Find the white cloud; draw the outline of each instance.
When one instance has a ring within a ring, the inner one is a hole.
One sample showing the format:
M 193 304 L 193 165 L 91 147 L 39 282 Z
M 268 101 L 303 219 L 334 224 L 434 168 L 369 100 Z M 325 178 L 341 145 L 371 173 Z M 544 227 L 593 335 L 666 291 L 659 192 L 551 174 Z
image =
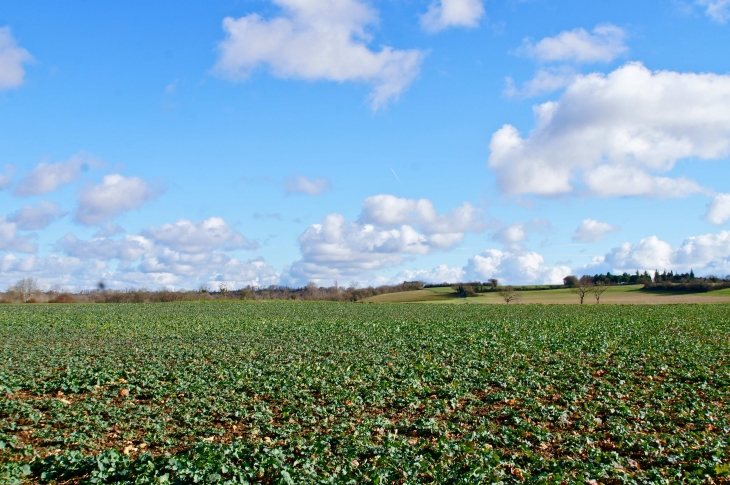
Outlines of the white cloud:
M 668 243 L 654 236 L 642 239 L 635 245 L 627 242 L 613 249 L 604 256 L 595 258 L 593 264 L 584 268 L 585 272 L 607 271 L 618 272 L 649 271 L 660 270 L 687 272 L 692 268 L 697 275 L 714 274 L 720 276 L 730 273 L 730 231 L 722 231 L 719 233 L 688 237 L 679 247 L 674 248 Z
M 241 288 L 249 285 L 259 287 L 267 287 L 271 285 L 278 285 L 280 278 L 279 273 L 262 258 L 256 258 L 245 261 L 241 261 L 236 259 L 232 259 L 225 264 L 218 273 L 215 272 L 210 275 L 209 284 L 215 288 L 215 284 L 225 283 L 228 288 Z
M 126 232 L 124 228 L 115 222 L 109 221 L 98 229 L 94 235 L 93 238 L 106 238 L 125 233 Z
M 620 228 L 616 227 L 604 222 L 600 222 L 590 218 L 588 219 L 584 219 L 576 230 L 572 235 L 574 241 L 585 243 L 590 243 L 597 242 L 604 238 L 607 233 L 618 231 Z
M 421 26 L 426 32 L 435 33 L 450 27 L 462 27 L 473 28 L 478 26 L 480 20 L 484 14 L 484 7 L 481 0 L 436 0 L 430 4 L 426 13 L 420 16 L 420 20 Z
M 98 259 L 107 260 L 116 259 L 124 261 L 135 261 L 152 250 L 154 245 L 152 241 L 140 235 L 127 235 L 121 240 L 115 240 L 103 237 L 89 240 L 80 240 L 70 233 L 60 239 L 56 245 L 59 249 L 70 256 L 82 259 Z
M 685 178 L 671 178 L 655 175 L 670 171 L 678 160 L 687 158 L 720 159 L 730 155 L 730 75 L 683 73 L 665 71 L 651 72 L 639 63 L 629 63 L 607 75 L 596 73 L 576 78 L 558 101 L 544 103 L 535 107 L 536 128 L 524 139 L 514 126 L 506 125 L 492 135 L 488 167 L 495 171 L 501 191 L 512 195 L 529 193 L 546 196 L 575 192 L 574 184 L 581 179 L 589 193 L 601 196 L 637 195 L 655 197 L 679 197 L 704 190 L 697 184 Z
M 116 268 L 109 267 L 102 273 L 87 277 L 82 275 L 77 278 L 80 285 L 88 285 L 88 281 L 101 280 L 110 288 L 141 287 L 163 287 L 173 289 L 196 289 L 200 284 L 217 283 L 209 287 L 217 289 L 219 283 L 225 283 L 230 290 L 248 285 L 265 286 L 279 283 L 279 274 L 261 258 L 242 262 L 220 250 L 249 249 L 254 246 L 219 217 L 213 217 L 199 223 L 181 219 L 174 223 L 150 228 L 139 234 L 129 234 L 118 240 L 107 236 L 95 237 L 89 240 L 81 240 L 69 233 L 57 242 L 56 249 L 75 259 L 89 261 L 91 266 L 96 261 L 110 262 L 116 260 Z M 117 233 L 120 227 L 107 224 L 100 232 Z
M 18 228 L 22 230 L 34 230 L 43 229 L 59 218 L 66 214 L 60 208 L 58 204 L 48 201 L 42 200 L 35 206 L 26 205 L 10 216 L 7 220 L 17 223 Z
M 520 222 L 502 228 L 495 233 L 492 238 L 506 245 L 510 245 L 517 244 L 527 239 L 527 232 L 524 223 Z
M 141 288 L 196 289 L 202 284 L 216 290 L 222 282 L 231 290 L 250 285 L 263 287 L 280 283 L 280 274 L 260 257 L 244 261 L 235 258 L 223 251 L 254 248 L 255 244 L 248 241 L 218 216 L 199 222 L 180 220 L 173 224 L 151 227 L 140 234 L 128 234 L 120 238 L 108 237 L 123 231 L 117 224 L 107 224 L 98 231 L 101 235 L 85 241 L 68 232 L 54 244 L 56 253 L 45 257 L 27 257 L 22 259 L 12 254 L 7 254 L 0 259 L 0 284 L 13 284 L 19 277 L 30 276 L 36 277 L 45 285 L 57 284 L 82 288 L 95 288 L 98 282 L 103 281 L 107 288 Z M 37 249 L 28 236 L 18 236 L 18 224 L 0 217 L 0 251 L 34 253 Z
M 231 250 L 242 249 L 256 249 L 257 243 L 248 241 L 245 237 L 235 230 L 223 219 L 219 217 L 212 217 L 204 221 L 194 222 L 182 218 L 173 224 L 167 224 L 157 227 L 151 227 L 143 233 L 157 243 L 177 251 L 188 253 L 202 253 L 211 251 L 215 249 Z
M 625 243 L 619 247 L 612 249 L 610 253 L 606 255 L 605 259 L 606 263 L 614 267 L 614 269 L 622 268 L 623 269 L 627 268 L 643 270 L 647 270 L 661 268 L 670 269 L 672 266 L 672 255 L 673 251 L 670 245 L 655 236 L 652 236 L 641 240 L 635 246 L 629 243 Z
M 628 50 L 624 42 L 626 35 L 624 30 L 612 24 L 605 24 L 595 27 L 591 34 L 581 27 L 570 31 L 564 31 L 554 37 L 547 37 L 534 44 L 526 39 L 518 52 L 522 52 L 541 61 L 556 62 L 575 62 L 580 63 L 603 62 L 610 62 Z
M 4 217 L 0 217 L 0 251 L 14 251 L 28 253 L 32 253 L 36 252 L 37 248 L 35 244 L 31 243 L 28 236 L 20 236 L 17 234 L 18 228 L 17 223 L 9 221 Z
M 116 254 L 100 246 L 97 241 L 83 247 L 83 242 L 69 238 L 68 242 L 78 245 L 76 249 L 82 252 L 83 257 L 65 256 L 52 254 L 47 257 L 30 256 L 21 258 L 13 254 L 6 254 L 0 258 L 0 284 L 8 285 L 13 284 L 20 278 L 30 276 L 38 278 L 40 283 L 47 287 L 56 284 L 72 288 L 94 288 L 101 280 L 109 288 L 143 288 L 196 289 L 202 284 L 217 291 L 219 283 L 225 283 L 229 289 L 236 289 L 249 285 L 264 287 L 279 283 L 279 274 L 261 258 L 241 261 L 219 252 L 198 255 L 182 254 L 164 248 L 158 255 L 143 256 L 140 264 L 134 265 L 125 260 L 115 268 L 108 266 L 106 259 L 120 256 L 124 249 Z M 83 254 L 83 249 L 92 251 L 94 257 L 89 257 L 89 253 Z M 103 242 L 113 246 L 113 241 L 108 240 Z
M 714 20 L 720 23 L 725 23 L 730 17 L 730 0 L 696 0 L 696 4 L 706 7 L 705 13 Z
M 227 16 L 222 23 L 227 36 L 219 45 L 220 56 L 215 68 L 217 72 L 234 79 L 244 79 L 261 64 L 267 64 L 274 75 L 283 78 L 296 78 L 309 80 L 354 81 L 372 85 L 371 104 L 374 109 L 384 106 L 391 100 L 396 98 L 408 87 L 418 74 L 424 54 L 418 50 L 396 50 L 386 45 L 377 52 L 369 49 L 367 45 L 371 38 L 364 29 L 377 21 L 377 12 L 356 0 L 273 0 L 283 10 L 285 15 L 267 20 L 255 13 L 236 19 Z
M 11 185 L 12 181 L 16 168 L 14 165 L 6 164 L 3 168 L 5 173 L 0 173 L 0 190 L 3 190 L 7 188 Z
M 644 196 L 649 195 L 660 198 L 675 197 L 684 197 L 692 194 L 706 192 L 698 183 L 683 176 L 676 178 L 652 175 L 639 168 L 616 165 L 600 165 L 584 175 L 584 181 L 593 194 L 601 197 L 622 196 Z
M 444 264 L 442 264 L 431 270 L 404 270 L 398 273 L 393 279 L 393 283 L 399 283 L 405 281 L 420 281 L 426 283 L 455 283 L 464 281 L 465 269 L 456 267 L 450 267 Z
M 514 80 L 509 77 L 506 80 L 505 96 L 513 97 L 530 98 L 553 92 L 569 85 L 576 79 L 578 75 L 574 68 L 567 66 L 560 66 L 539 70 L 534 78 L 524 83 L 522 87 L 518 89 L 515 85 Z
M 207 253 L 189 254 L 165 249 L 158 254 L 144 257 L 136 271 L 129 272 L 126 277 L 132 281 L 152 277 L 157 281 L 165 281 L 164 285 L 194 287 L 200 284 L 206 284 L 209 288 L 217 290 L 219 284 L 223 283 L 230 289 L 237 289 L 248 285 L 261 287 L 265 287 L 279 282 L 279 274 L 261 258 L 252 259 L 247 261 L 241 261 L 221 252 L 216 251 Z
M 112 174 L 104 177 L 102 183 L 97 185 L 89 185 L 80 192 L 79 206 L 75 214 L 76 221 L 89 225 L 95 225 L 107 221 L 123 212 L 139 208 L 145 203 L 159 196 L 162 191 L 148 185 L 145 181 L 137 177 L 131 177 L 127 178 L 118 174 Z
M 466 202 L 459 207 L 454 209 L 447 214 L 439 214 L 429 199 L 406 199 L 387 194 L 381 194 L 366 198 L 362 205 L 362 210 L 359 220 L 363 222 L 385 227 L 393 228 L 404 225 L 415 226 L 429 237 L 430 244 L 436 247 L 447 248 L 462 240 L 466 232 L 481 232 L 487 227 L 484 221 L 480 216 L 479 211 L 471 204 Z
M 492 278 L 500 279 L 500 284 L 562 284 L 564 277 L 571 274 L 570 268 L 563 266 L 546 266 L 543 257 L 538 253 L 527 251 L 502 251 L 495 249 L 490 249 L 470 258 L 464 269 L 467 281 L 485 281 Z
M 99 162 L 86 153 L 81 152 L 75 155 L 63 162 L 59 162 L 54 164 L 50 163 L 42 162 L 38 165 L 27 175 L 23 177 L 14 191 L 14 195 L 24 197 L 45 194 L 53 191 L 62 186 L 70 183 L 78 179 L 81 172 L 91 167 L 98 166 Z
M 288 178 L 285 182 L 285 192 L 288 194 L 304 194 L 312 196 L 318 196 L 331 189 L 332 185 L 328 179 L 323 177 L 311 180 L 306 177 L 301 175 Z
M 402 262 L 405 255 L 426 254 L 430 251 L 429 239 L 410 226 L 405 225 L 395 229 L 380 228 L 370 224 L 361 224 L 354 222 L 347 222 L 341 214 L 330 214 L 319 224 L 312 224 L 299 238 L 303 259 L 293 264 L 289 273 L 299 281 L 305 283 L 310 280 L 335 279 L 341 280 Z
M 38 279 L 40 284 L 47 287 L 52 285 L 73 286 L 92 288 L 100 281 L 106 269 L 106 263 L 99 261 L 92 261 L 52 254 L 47 257 L 41 257 L 33 255 L 21 258 L 13 254 L 5 254 L 0 260 L 0 283 L 6 285 L 15 284 L 19 278 L 34 277 Z
M 512 246 L 511 250 L 516 251 L 521 251 L 520 243 L 527 240 L 530 233 L 549 233 L 555 231 L 550 222 L 544 219 L 536 218 L 526 222 L 517 222 L 500 228 L 492 234 L 491 239 L 502 243 L 507 246 Z
M 422 281 L 428 283 L 452 283 L 474 281 L 485 282 L 492 278 L 498 279 L 501 284 L 562 284 L 564 277 L 571 274 L 571 270 L 566 266 L 545 266 L 544 258 L 539 254 L 516 247 L 505 251 L 494 249 L 489 249 L 468 259 L 464 268 L 452 267 L 442 264 L 431 270 L 403 270 L 390 280 L 392 284 L 403 281 Z
M 18 46 L 12 35 L 9 27 L 0 27 L 0 90 L 18 87 L 23 84 L 25 73 L 23 65 L 30 63 L 33 59 L 28 51 Z
M 384 194 L 366 198 L 358 222 L 349 222 L 340 214 L 331 214 L 325 217 L 321 223 L 312 225 L 298 238 L 303 258 L 291 265 L 286 272 L 285 279 L 290 284 L 304 284 L 311 280 L 328 282 L 370 279 L 373 271 L 396 265 L 413 256 L 451 248 L 462 240 L 467 232 L 482 232 L 486 226 L 478 216 L 478 211 L 470 204 L 466 203 L 446 214 L 439 214 L 428 199 L 406 199 Z
M 730 194 L 717 194 L 709 205 L 705 218 L 708 222 L 719 225 L 725 223 L 730 217 Z

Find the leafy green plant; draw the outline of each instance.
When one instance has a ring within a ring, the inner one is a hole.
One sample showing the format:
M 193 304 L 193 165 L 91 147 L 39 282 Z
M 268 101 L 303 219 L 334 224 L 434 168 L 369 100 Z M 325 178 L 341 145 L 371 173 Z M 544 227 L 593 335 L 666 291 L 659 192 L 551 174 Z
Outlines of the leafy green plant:
M 727 481 L 730 383 L 730 307 L 723 305 L 651 306 L 407 305 L 368 305 L 301 302 L 231 302 L 133 305 L 4 305 L 0 311 L 0 483 L 353 483 L 555 483 L 702 483 Z

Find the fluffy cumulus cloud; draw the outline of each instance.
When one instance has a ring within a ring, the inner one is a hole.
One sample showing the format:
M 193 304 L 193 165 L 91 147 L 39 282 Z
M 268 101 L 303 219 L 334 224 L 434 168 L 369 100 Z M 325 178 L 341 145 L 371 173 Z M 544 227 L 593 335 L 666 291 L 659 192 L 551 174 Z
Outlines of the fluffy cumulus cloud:
M 310 280 L 330 283 L 335 280 L 368 279 L 373 271 L 399 264 L 409 257 L 428 254 L 434 250 L 442 250 L 451 248 L 462 240 L 467 232 L 482 232 L 486 226 L 473 205 L 466 203 L 446 214 L 439 214 L 428 199 L 408 199 L 387 195 L 376 195 L 363 201 L 362 211 L 357 221 L 348 221 L 340 214 L 329 214 L 320 223 L 311 225 L 299 238 L 302 259 L 292 264 L 286 272 L 285 281 L 291 284 L 304 284 Z
M 525 139 L 513 125 L 506 125 L 492 135 L 488 167 L 496 173 L 500 189 L 507 194 L 531 194 L 551 196 L 576 192 L 576 186 L 587 193 L 603 197 L 622 196 L 679 197 L 704 191 L 697 183 L 683 177 L 673 178 L 666 175 L 680 159 L 720 159 L 730 155 L 730 75 L 682 73 L 666 71 L 652 72 L 639 63 L 629 63 L 607 75 L 596 73 L 575 78 L 558 101 L 544 103 L 535 107 L 536 126 Z
M 278 284 L 280 276 L 278 272 L 261 258 L 242 261 L 218 251 L 194 254 L 177 252 L 166 248 L 159 252 L 145 257 L 134 271 L 128 271 L 120 275 L 129 281 L 143 281 L 150 278 L 154 281 L 167 286 L 192 287 L 202 284 L 216 290 L 222 284 L 232 290 L 250 285 L 260 287 Z
M 5 26 L 0 28 L 0 90 L 19 87 L 23 83 L 25 74 L 24 65 L 30 63 L 33 59 L 29 52 L 17 45 L 9 27 Z
M 89 240 L 80 240 L 70 233 L 60 239 L 57 244 L 57 248 L 70 256 L 83 259 L 88 258 L 94 259 L 109 260 L 115 259 L 123 261 L 135 261 L 152 250 L 154 245 L 152 241 L 140 235 L 128 235 L 120 240 L 116 240 L 104 237 L 96 238 Z
M 224 251 L 253 247 L 245 237 L 235 231 L 221 218 L 213 217 L 201 222 L 182 221 L 149 228 L 141 234 L 127 234 L 122 237 L 112 237 L 118 232 L 115 227 L 102 227 L 104 234 L 87 240 L 81 239 L 70 233 L 58 240 L 55 246 L 55 253 L 47 257 L 20 257 L 12 253 L 23 252 L 35 252 L 36 248 L 26 238 L 18 236 L 16 224 L 0 218 L 0 251 L 10 251 L 3 258 L 3 269 L 0 273 L 0 284 L 12 284 L 21 276 L 35 276 L 44 285 L 58 284 L 67 286 L 94 287 L 101 280 L 110 288 L 140 287 L 197 288 L 202 284 L 216 290 L 222 283 L 231 290 L 247 286 L 267 286 L 279 283 L 280 274 L 260 257 L 242 261 Z
M 13 194 L 22 197 L 32 196 L 46 194 L 53 191 L 78 179 L 81 172 L 91 167 L 99 166 L 99 162 L 89 155 L 83 152 L 73 156 L 64 162 L 53 163 L 41 162 L 28 174 L 22 177 Z
M 531 98 L 556 91 L 569 85 L 579 76 L 574 68 L 570 66 L 557 66 L 538 70 L 537 74 L 530 80 L 524 83 L 520 89 L 516 86 L 514 80 L 510 77 L 506 77 L 506 86 L 504 94 L 509 97 Z
M 370 224 L 362 224 L 355 222 L 348 222 L 341 214 L 329 214 L 321 223 L 312 225 L 298 238 L 303 258 L 292 264 L 288 272 L 292 284 L 304 284 L 309 281 L 328 281 L 352 279 L 382 268 L 401 263 L 406 255 L 427 254 L 431 248 L 427 237 L 408 225 L 395 229 L 380 228 Z
M 431 270 L 404 270 L 398 273 L 393 279 L 393 283 L 399 283 L 405 281 L 420 281 L 426 283 L 448 283 L 463 282 L 465 275 L 465 269 L 457 267 L 450 267 L 444 263 Z
M 573 240 L 577 242 L 588 243 L 598 242 L 605 237 L 608 233 L 617 231 L 620 229 L 615 226 L 589 218 L 590 219 L 584 219 L 572 235 Z
M 159 196 L 162 189 L 153 187 L 139 177 L 127 177 L 117 174 L 112 174 L 104 177 L 101 184 L 89 185 L 80 191 L 79 204 L 74 217 L 78 222 L 89 225 L 95 225 L 103 223 L 124 212 L 140 208 L 145 203 Z
M 571 274 L 570 268 L 563 266 L 547 266 L 542 255 L 529 251 L 502 251 L 495 249 L 490 249 L 470 258 L 464 269 L 467 281 L 485 281 L 494 277 L 503 283 L 520 284 L 562 284 L 564 277 Z
M 705 8 L 705 13 L 714 20 L 721 23 L 725 23 L 730 17 L 730 0 L 696 0 L 696 4 L 697 4 Z
M 506 245 L 517 244 L 527 239 L 527 231 L 524 223 L 520 222 L 507 226 L 496 231 L 492 238 Z
M 228 288 L 240 288 L 245 286 L 264 287 L 278 284 L 280 280 L 280 274 L 262 258 L 256 258 L 244 261 L 232 258 L 223 265 L 220 270 L 211 273 L 207 284 L 216 289 L 222 283 Z
M 15 283 L 19 278 L 32 277 L 37 278 L 40 284 L 44 286 L 59 285 L 72 289 L 76 287 L 81 288 L 94 288 L 108 270 L 107 266 L 104 262 L 77 258 L 53 254 L 46 257 L 41 257 L 34 255 L 20 257 L 14 254 L 5 254 L 0 259 L 0 283 L 7 286 Z
M 17 168 L 13 165 L 8 164 L 3 167 L 3 172 L 0 172 L 0 190 L 4 190 L 8 188 L 12 183 L 13 177 L 16 169 Z
M 144 234 L 157 243 L 178 251 L 188 253 L 200 253 L 207 252 L 217 249 L 227 250 L 246 249 L 255 249 L 258 245 L 254 242 L 249 242 L 243 235 L 236 231 L 223 219 L 219 217 L 212 217 L 204 221 L 196 222 L 184 219 L 179 220 L 173 224 L 165 224 L 161 226 L 147 229 Z
M 303 194 L 313 196 L 319 196 L 332 188 L 332 184 L 327 178 L 321 177 L 313 180 L 301 175 L 288 178 L 285 182 L 285 192 L 288 194 Z
M 627 272 L 640 271 L 669 270 L 687 272 L 692 268 L 697 275 L 714 274 L 720 276 L 730 274 L 730 231 L 721 231 L 720 233 L 695 236 L 685 239 L 679 247 L 674 248 L 668 243 L 654 236 L 639 240 L 638 244 L 625 243 L 618 247 L 614 248 L 604 256 L 595 258 L 592 264 L 583 269 L 586 273 L 593 273 L 597 271 Z
M 310 80 L 352 81 L 370 84 L 373 88 L 370 98 L 374 109 L 381 107 L 400 95 L 418 75 L 424 54 L 418 50 L 397 50 L 385 45 L 378 52 L 367 47 L 371 37 L 365 28 L 377 21 L 377 13 L 365 4 L 355 0 L 273 0 L 283 11 L 283 15 L 267 20 L 254 13 L 237 19 L 228 17 L 222 22 L 226 37 L 219 45 L 219 59 L 214 70 L 223 75 L 235 79 L 244 79 L 259 66 L 265 64 L 276 77 Z
M 435 33 L 450 27 L 460 27 L 473 28 L 478 26 L 480 20 L 484 14 L 484 7 L 481 0 L 437 0 L 429 5 L 428 11 L 420 17 L 421 26 L 426 32 Z
M 429 199 L 406 199 L 387 194 L 368 197 L 362 204 L 362 210 L 359 220 L 362 222 L 388 228 L 395 228 L 405 226 L 415 226 L 427 236 L 429 246 L 441 249 L 446 249 L 461 241 L 467 232 L 481 232 L 486 229 L 486 225 L 477 208 L 468 202 L 454 209 L 447 214 L 439 214 Z
M 60 208 L 58 204 L 48 201 L 42 200 L 36 206 L 26 205 L 22 207 L 8 218 L 8 220 L 16 223 L 19 229 L 24 230 L 37 230 L 44 229 L 54 221 L 66 214 Z
M 730 217 L 730 194 L 717 194 L 709 205 L 707 213 L 705 217 L 707 221 L 717 225 L 724 224 Z
M 513 250 L 520 250 L 520 244 L 528 239 L 530 233 L 550 233 L 555 231 L 550 222 L 544 219 L 536 218 L 526 222 L 517 222 L 500 228 L 492 234 L 491 239 L 499 242 L 507 246 L 511 246 Z
M 0 251 L 13 251 L 25 253 L 34 253 L 37 249 L 36 245 L 30 242 L 30 236 L 23 236 L 18 234 L 18 227 L 17 223 L 10 221 L 4 217 L 0 217 Z
M 553 37 L 546 37 L 536 43 L 526 40 L 518 51 L 541 61 L 550 62 L 573 62 L 580 63 L 603 62 L 610 62 L 628 50 L 625 42 L 626 34 L 624 30 L 612 24 L 605 24 L 595 27 L 591 33 L 582 28 L 562 32 Z
M 471 257 L 463 267 L 451 267 L 442 264 L 431 270 L 403 270 L 391 279 L 390 283 L 398 283 L 404 281 L 421 281 L 427 283 L 450 283 L 476 281 L 485 282 L 493 278 L 498 279 L 501 284 L 562 284 L 564 277 L 570 275 L 572 270 L 568 267 L 560 265 L 554 266 L 547 265 L 542 255 L 516 247 L 508 250 L 489 249 Z

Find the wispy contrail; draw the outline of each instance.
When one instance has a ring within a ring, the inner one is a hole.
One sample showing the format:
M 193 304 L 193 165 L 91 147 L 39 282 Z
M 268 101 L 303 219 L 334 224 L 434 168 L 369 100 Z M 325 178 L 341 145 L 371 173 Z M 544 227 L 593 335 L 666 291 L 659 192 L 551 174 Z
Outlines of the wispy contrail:
M 391 170 L 395 177 L 398 181 L 400 184 L 401 182 L 398 176 L 395 171 L 391 168 Z

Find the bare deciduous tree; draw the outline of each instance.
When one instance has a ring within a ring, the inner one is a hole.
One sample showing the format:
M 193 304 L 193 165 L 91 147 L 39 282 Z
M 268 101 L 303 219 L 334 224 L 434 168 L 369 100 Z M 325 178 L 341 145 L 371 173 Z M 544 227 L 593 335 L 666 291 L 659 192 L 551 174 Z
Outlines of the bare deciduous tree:
M 592 281 L 588 278 L 584 276 L 578 281 L 576 285 L 571 288 L 571 292 L 578 295 L 580 299 L 580 304 L 583 304 L 585 296 L 592 290 L 593 286 Z
M 26 303 L 30 301 L 33 297 L 33 295 L 39 291 L 36 278 L 28 277 L 21 279 L 14 285 L 9 288 L 10 292 L 18 294 L 23 302 Z
M 520 296 L 515 288 L 511 286 L 507 286 L 502 288 L 498 293 L 504 300 L 508 304 L 514 301 L 518 301 Z
M 597 304 L 599 304 L 601 295 L 609 288 L 605 285 L 601 283 L 598 283 L 598 284 L 594 286 L 590 289 L 591 293 L 595 296 Z

